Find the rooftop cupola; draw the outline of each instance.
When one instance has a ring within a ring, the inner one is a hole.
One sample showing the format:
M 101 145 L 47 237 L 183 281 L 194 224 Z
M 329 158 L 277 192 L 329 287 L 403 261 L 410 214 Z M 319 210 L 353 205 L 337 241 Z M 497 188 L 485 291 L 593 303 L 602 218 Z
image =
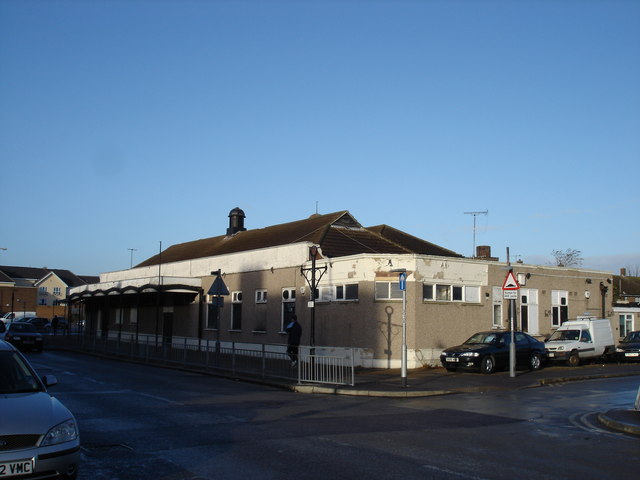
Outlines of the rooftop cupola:
M 229 226 L 227 230 L 227 235 L 230 236 L 235 234 L 241 231 L 245 231 L 246 229 L 244 226 L 245 213 L 238 206 L 230 211 L 229 216 Z

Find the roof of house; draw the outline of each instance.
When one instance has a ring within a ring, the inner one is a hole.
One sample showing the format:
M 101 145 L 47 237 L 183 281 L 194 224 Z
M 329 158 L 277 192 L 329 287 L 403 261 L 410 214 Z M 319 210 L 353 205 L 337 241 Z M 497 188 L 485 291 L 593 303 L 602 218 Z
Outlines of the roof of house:
M 640 277 L 628 276 L 622 276 L 614 275 L 614 284 L 617 288 L 618 294 L 620 296 L 635 296 L 640 297 Z
M 77 287 L 89 283 L 81 277 L 68 270 L 60 269 L 54 269 L 31 267 L 9 266 L 0 266 L 0 281 L 6 277 L 11 281 L 15 282 L 16 286 L 33 286 L 40 281 L 52 273 L 56 275 L 69 287 Z M 98 277 L 89 277 L 93 279 Z
M 347 210 L 323 215 L 315 214 L 306 219 L 257 229 L 240 231 L 232 235 L 225 235 L 192 241 L 171 246 L 136 266 L 140 267 L 175 262 L 279 246 L 301 242 L 309 242 L 319 245 L 325 257 L 338 257 L 366 253 L 389 254 L 405 254 L 410 253 L 462 257 L 457 253 L 422 240 L 385 225 L 369 228 L 363 227 Z

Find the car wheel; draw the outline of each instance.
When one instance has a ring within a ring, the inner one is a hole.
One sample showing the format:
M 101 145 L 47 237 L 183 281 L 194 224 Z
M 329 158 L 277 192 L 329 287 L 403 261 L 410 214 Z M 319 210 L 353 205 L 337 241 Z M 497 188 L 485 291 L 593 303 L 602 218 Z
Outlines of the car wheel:
M 538 370 L 541 368 L 542 364 L 541 355 L 538 353 L 533 353 L 530 358 L 529 367 L 530 370 L 535 371 L 533 370 Z
M 481 362 L 480 367 L 481 372 L 485 374 L 492 374 L 495 369 L 495 364 L 494 359 L 493 357 L 489 355 L 482 358 Z
M 580 365 L 580 358 L 578 352 L 574 351 L 572 351 L 567 361 L 568 365 L 572 367 L 576 367 Z

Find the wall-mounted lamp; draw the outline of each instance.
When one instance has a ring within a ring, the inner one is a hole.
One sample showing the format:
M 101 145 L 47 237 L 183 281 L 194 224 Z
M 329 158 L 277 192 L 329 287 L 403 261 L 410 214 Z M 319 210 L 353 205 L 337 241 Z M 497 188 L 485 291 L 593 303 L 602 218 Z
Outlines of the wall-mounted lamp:
M 592 283 L 592 279 L 588 278 L 585 280 L 585 283 L 590 284 Z
M 387 265 L 389 267 L 393 267 L 393 264 L 391 259 L 389 259 Z

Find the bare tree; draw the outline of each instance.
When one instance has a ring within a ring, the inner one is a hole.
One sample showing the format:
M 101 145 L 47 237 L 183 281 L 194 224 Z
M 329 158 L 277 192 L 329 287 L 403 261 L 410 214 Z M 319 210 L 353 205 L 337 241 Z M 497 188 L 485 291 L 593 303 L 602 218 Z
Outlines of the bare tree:
M 626 269 L 626 274 L 627 276 L 636 277 L 640 276 L 640 267 L 637 265 L 633 266 L 627 266 Z
M 561 250 L 553 250 L 552 252 L 553 258 L 554 256 L 556 266 L 565 267 L 578 267 L 582 265 L 583 259 L 581 255 L 581 251 L 569 248 L 563 251 Z

